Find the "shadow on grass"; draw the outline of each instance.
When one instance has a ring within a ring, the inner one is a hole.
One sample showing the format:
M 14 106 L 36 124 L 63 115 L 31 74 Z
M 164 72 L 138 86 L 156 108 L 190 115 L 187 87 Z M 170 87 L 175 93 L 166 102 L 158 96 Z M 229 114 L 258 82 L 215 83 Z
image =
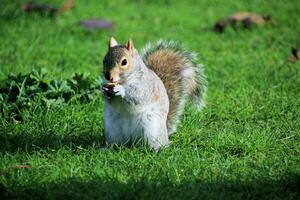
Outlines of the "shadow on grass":
M 104 140 L 102 132 L 98 133 L 91 133 L 69 134 L 60 135 L 54 134 L 50 134 L 48 133 L 35 135 L 33 134 L 6 134 L 4 133 L 0 134 L 0 152 L 7 152 L 14 153 L 18 151 L 25 151 L 29 153 L 34 151 L 49 150 L 57 150 L 64 147 L 74 150 L 84 148 L 82 149 L 87 149 L 92 148 L 99 149 L 104 146 Z
M 188 181 L 177 184 L 161 177 L 159 179 L 150 181 L 142 178 L 137 181 L 131 180 L 126 183 L 111 179 L 95 178 L 90 180 L 68 179 L 63 181 L 41 184 L 33 183 L 29 183 L 25 186 L 21 186 L 5 187 L 0 185 L 1 192 L 0 199 L 175 199 L 260 199 L 296 199 L 300 197 L 299 193 L 300 175 L 295 174 L 283 179 L 276 181 L 268 180 L 254 181 L 245 183 L 239 182 L 234 183 L 230 182 L 209 183 L 202 181 L 188 182 Z

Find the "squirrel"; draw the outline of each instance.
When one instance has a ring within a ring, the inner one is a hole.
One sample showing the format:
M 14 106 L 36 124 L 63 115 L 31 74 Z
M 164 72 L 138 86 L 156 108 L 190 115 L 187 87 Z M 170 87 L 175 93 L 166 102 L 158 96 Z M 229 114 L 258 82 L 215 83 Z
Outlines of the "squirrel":
M 176 42 L 160 40 L 155 44 L 149 44 L 143 49 L 141 54 L 135 49 L 133 41 L 129 39 L 126 45 L 121 45 L 111 36 L 108 45 L 108 51 L 103 60 L 103 71 L 102 92 L 105 100 L 104 107 L 104 136 L 106 144 L 145 144 L 156 150 L 169 145 L 169 136 L 176 131 L 181 116 L 188 97 L 192 98 L 193 103 L 199 111 L 205 106 L 205 99 L 207 87 L 207 82 L 204 73 L 203 65 L 197 63 L 196 53 L 187 51 Z

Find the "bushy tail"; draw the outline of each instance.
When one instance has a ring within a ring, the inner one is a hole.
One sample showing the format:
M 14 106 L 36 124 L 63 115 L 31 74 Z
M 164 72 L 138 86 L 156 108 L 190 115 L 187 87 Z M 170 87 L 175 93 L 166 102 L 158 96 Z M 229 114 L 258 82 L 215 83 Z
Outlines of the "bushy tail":
M 205 99 L 207 82 L 204 73 L 203 65 L 197 63 L 197 58 L 195 53 L 187 51 L 175 42 L 171 41 L 170 42 L 161 40 L 154 44 L 148 44 L 142 51 L 141 55 L 144 63 L 160 77 L 164 84 L 167 91 L 170 103 L 167 125 L 169 134 L 175 132 L 184 108 L 187 97 L 191 97 L 194 105 L 199 110 L 205 106 Z

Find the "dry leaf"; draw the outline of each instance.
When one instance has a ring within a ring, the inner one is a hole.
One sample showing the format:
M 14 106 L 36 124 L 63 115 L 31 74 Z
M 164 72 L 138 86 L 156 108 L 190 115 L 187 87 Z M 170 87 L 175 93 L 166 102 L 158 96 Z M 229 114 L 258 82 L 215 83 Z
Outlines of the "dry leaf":
M 264 24 L 270 21 L 271 20 L 271 16 L 269 15 L 260 15 L 255 13 L 245 12 L 239 12 L 220 20 L 215 24 L 214 29 L 217 32 L 223 32 L 227 26 L 230 26 L 234 28 L 240 23 L 246 28 L 250 28 L 253 25 L 257 25 L 259 26 Z
M 295 63 L 298 59 L 299 61 L 298 50 L 298 49 L 294 47 L 292 47 L 291 50 L 291 54 L 288 58 L 288 62 L 291 63 Z
M 91 32 L 97 29 L 103 29 L 112 30 L 114 29 L 114 25 L 112 21 L 105 20 L 101 19 L 89 19 L 87 20 L 82 20 L 80 23 L 80 25 L 84 27 L 87 31 Z
M 75 0 L 67 0 L 61 7 L 57 7 L 51 6 L 50 5 L 36 2 L 30 2 L 23 4 L 21 8 L 23 12 L 29 13 L 36 12 L 42 15 L 47 15 L 52 16 L 58 13 L 60 13 L 72 8 L 73 7 L 75 6 Z

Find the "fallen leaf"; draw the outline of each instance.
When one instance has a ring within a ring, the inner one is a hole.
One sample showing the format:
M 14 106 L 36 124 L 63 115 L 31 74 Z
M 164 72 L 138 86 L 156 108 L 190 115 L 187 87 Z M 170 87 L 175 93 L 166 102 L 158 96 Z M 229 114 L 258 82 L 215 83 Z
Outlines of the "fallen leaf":
M 292 47 L 291 50 L 291 54 L 288 58 L 288 62 L 291 63 L 295 63 L 298 59 L 299 61 L 298 50 L 298 49 L 294 47 Z
M 60 11 L 60 13 L 70 9 L 74 7 L 75 5 L 75 0 L 69 0 L 65 2 L 58 10 L 59 13 Z
M 240 23 L 243 27 L 248 28 L 252 27 L 253 25 L 257 25 L 259 26 L 264 24 L 270 21 L 271 20 L 271 16 L 269 15 L 260 15 L 255 13 L 245 12 L 239 12 L 224 18 L 216 22 L 214 29 L 216 32 L 220 32 L 220 33 L 224 31 L 226 27 L 230 26 L 234 28 Z
M 38 13 L 42 15 L 47 15 L 52 16 L 58 13 L 60 13 L 72 8 L 73 7 L 75 6 L 75 0 L 67 0 L 61 7 L 57 7 L 51 6 L 47 4 L 35 2 L 29 2 L 22 5 L 21 9 L 23 12 L 30 13 L 34 12 Z
M 80 23 L 80 25 L 84 27 L 86 31 L 92 32 L 93 31 L 97 29 L 103 29 L 112 30 L 114 29 L 114 25 L 112 21 L 105 20 L 101 19 L 89 19 L 85 20 L 82 20 Z

